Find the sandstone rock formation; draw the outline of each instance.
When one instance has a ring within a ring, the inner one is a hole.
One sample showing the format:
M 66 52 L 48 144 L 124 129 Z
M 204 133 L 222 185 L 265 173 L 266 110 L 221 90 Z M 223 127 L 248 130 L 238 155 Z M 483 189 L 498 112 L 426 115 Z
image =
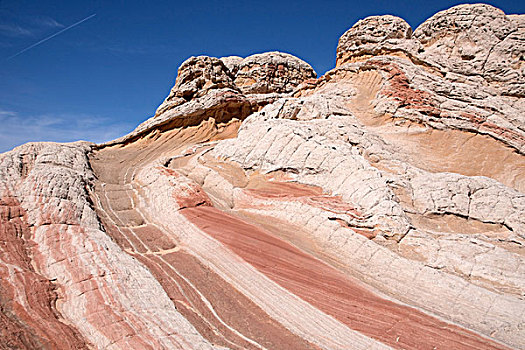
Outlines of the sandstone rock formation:
M 154 115 L 122 138 L 100 145 L 83 142 L 68 144 L 42 143 L 26 144 L 0 156 L 0 337 L 3 348 L 304 349 L 525 349 L 525 182 L 524 15 L 507 15 L 490 5 L 460 5 L 436 14 L 413 31 L 405 21 L 393 16 L 375 16 L 359 21 L 339 39 L 336 67 L 318 79 L 310 65 L 288 54 L 273 52 L 246 57 L 192 57 L 182 64 L 172 91 Z
M 278 52 L 266 52 L 268 53 L 257 54 L 247 57 L 238 63 L 233 69 L 236 70 L 235 75 L 235 84 L 240 88 L 243 93 L 249 94 L 280 93 L 291 93 L 299 84 L 308 79 L 316 78 L 316 73 L 307 63 L 289 54 Z

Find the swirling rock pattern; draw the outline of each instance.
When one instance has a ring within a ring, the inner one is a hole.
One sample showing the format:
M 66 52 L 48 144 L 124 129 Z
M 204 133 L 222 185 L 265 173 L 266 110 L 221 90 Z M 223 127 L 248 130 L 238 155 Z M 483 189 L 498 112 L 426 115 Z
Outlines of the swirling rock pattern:
M 525 348 L 525 132 L 523 84 L 524 24 L 523 15 L 507 15 L 490 5 L 460 5 L 436 14 L 413 31 L 405 21 L 395 16 L 373 16 L 358 22 L 339 39 L 336 67 L 318 79 L 309 64 L 289 54 L 271 52 L 244 57 L 192 57 L 181 65 L 174 87 L 155 115 L 121 138 L 101 145 L 82 142 L 68 144 L 28 143 L 0 156 L 0 337 L 5 348 L 260 349 L 516 349 Z

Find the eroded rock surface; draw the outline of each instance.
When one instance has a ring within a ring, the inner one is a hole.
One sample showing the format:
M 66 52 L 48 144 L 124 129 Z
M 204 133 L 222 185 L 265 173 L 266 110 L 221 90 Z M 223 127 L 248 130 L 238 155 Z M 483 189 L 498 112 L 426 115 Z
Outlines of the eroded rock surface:
M 230 89 L 235 91 L 238 90 L 233 82 L 233 76 L 222 60 L 212 57 L 202 56 L 188 58 L 179 69 L 175 85 L 164 102 L 157 110 L 156 115 L 159 115 L 180 105 L 208 94 L 212 90 L 219 90 Z
M 278 93 L 290 93 L 302 82 L 309 79 L 316 78 L 316 73 L 309 64 L 292 55 L 279 52 L 266 52 L 268 53 L 257 54 L 244 58 L 238 65 L 235 75 L 235 83 L 245 94 Z
M 128 135 L 105 144 L 26 144 L 0 156 L 0 336 L 14 348 L 347 349 L 525 349 L 525 102 L 523 94 L 525 36 L 523 15 L 508 15 L 489 5 L 459 5 L 435 15 L 413 31 L 405 21 L 395 16 L 373 16 L 358 22 L 339 39 L 336 67 L 318 79 L 309 64 L 288 54 L 272 52 L 242 57 L 193 57 L 182 63 L 173 89 L 154 115 Z

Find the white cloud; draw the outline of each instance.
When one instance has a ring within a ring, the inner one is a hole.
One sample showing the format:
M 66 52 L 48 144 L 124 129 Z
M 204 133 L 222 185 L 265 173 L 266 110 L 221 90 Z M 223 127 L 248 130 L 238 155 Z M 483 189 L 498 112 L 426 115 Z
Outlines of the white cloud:
M 3 117 L 5 118 L 10 117 L 12 117 L 16 116 L 16 113 L 11 111 L 0 110 L 0 119 L 1 121 Z
M 32 21 L 35 24 L 42 27 L 59 28 L 61 28 L 65 26 L 51 17 L 43 16 L 44 17 L 33 18 Z
M 4 23 L 0 24 L 0 34 L 10 37 L 25 37 L 32 36 L 34 35 L 34 31 L 30 29 L 22 27 L 16 24 L 9 24 Z
M 98 143 L 108 141 L 122 136 L 133 129 L 135 125 L 128 123 L 115 122 L 107 118 L 82 114 L 74 115 L 43 115 L 23 117 L 12 111 L 4 110 L 0 109 L 0 152 L 4 152 L 24 143 L 36 141 L 73 142 L 73 141 L 84 140 Z
M 18 18 L 15 17 L 10 23 L 0 23 L 0 35 L 8 37 L 13 37 L 17 38 L 24 37 L 33 37 L 45 32 L 48 32 L 50 28 L 62 28 L 65 26 L 54 19 L 50 17 L 44 16 L 39 17 L 29 18 L 20 17 Z

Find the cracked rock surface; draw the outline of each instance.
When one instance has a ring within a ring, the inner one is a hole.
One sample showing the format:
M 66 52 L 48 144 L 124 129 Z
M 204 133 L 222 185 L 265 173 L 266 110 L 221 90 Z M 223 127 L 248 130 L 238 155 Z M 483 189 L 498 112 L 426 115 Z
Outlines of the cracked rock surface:
M 524 83 L 525 23 L 523 15 L 508 15 L 489 5 L 460 5 L 436 14 L 415 29 L 396 16 L 374 16 L 361 20 L 339 38 L 336 67 L 319 78 L 309 64 L 287 53 L 269 52 L 245 57 L 191 57 L 180 66 L 175 85 L 156 113 L 127 135 L 102 145 L 80 142 L 68 144 L 30 143 L 0 155 L 0 337 L 8 348 L 211 349 L 520 349 L 525 347 L 525 108 Z

